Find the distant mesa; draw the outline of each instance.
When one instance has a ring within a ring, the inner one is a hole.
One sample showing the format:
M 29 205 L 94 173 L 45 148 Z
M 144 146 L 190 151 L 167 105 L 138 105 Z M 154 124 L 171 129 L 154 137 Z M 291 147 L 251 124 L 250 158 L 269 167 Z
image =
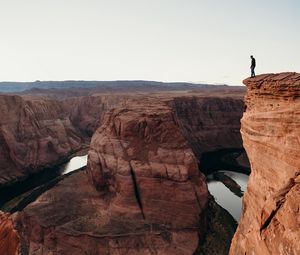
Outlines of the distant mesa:
M 182 90 L 205 89 L 213 89 L 211 90 L 219 89 L 227 85 L 221 84 L 223 85 L 197 84 L 193 83 L 181 82 L 166 82 L 146 81 L 138 80 L 126 81 L 128 80 L 120 81 L 79 81 L 74 80 L 60 81 L 43 81 L 37 80 L 34 82 L 0 82 L 0 93 L 19 93 L 34 89 L 36 88 L 41 89 L 82 89 L 94 89 L 98 91 L 142 91 L 165 90 Z

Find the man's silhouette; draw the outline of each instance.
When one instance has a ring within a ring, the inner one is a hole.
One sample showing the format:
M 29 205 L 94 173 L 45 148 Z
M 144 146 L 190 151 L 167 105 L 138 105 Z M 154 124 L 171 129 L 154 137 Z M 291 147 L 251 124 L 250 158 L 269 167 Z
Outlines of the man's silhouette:
M 255 73 L 256 61 L 255 59 L 251 54 L 250 58 L 251 56 L 251 68 L 250 66 L 251 72 L 251 77 L 255 77 Z

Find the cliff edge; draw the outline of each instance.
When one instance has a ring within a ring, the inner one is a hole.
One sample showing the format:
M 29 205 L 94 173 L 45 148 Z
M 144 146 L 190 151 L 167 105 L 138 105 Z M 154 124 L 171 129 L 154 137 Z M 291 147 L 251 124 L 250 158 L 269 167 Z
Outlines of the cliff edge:
M 276 254 L 287 255 L 300 254 L 300 216 L 299 212 L 300 196 L 300 79 L 299 73 L 281 73 L 279 74 L 266 74 L 244 80 L 244 83 L 247 87 L 247 94 L 245 98 L 246 108 L 242 120 L 241 132 L 244 146 L 251 162 L 251 173 L 247 189 L 243 201 L 243 212 L 241 220 L 232 242 L 230 255 L 251 254 L 267 255 Z
M 55 255 L 110 254 L 227 254 L 230 241 L 235 230 L 235 223 L 231 216 L 216 204 L 209 196 L 204 175 L 198 170 L 199 158 L 206 152 L 231 147 L 242 147 L 239 120 L 242 115 L 243 103 L 239 95 L 231 97 L 223 96 L 219 97 L 198 95 L 162 95 L 141 95 L 109 110 L 114 103 L 118 103 L 118 99 L 93 98 L 83 101 L 70 98 L 70 105 L 62 107 L 66 113 L 66 119 L 82 132 L 91 133 L 96 125 L 96 119 L 101 118 L 101 124 L 93 135 L 90 146 L 87 170 L 74 172 L 62 179 L 49 189 L 44 191 L 21 211 L 14 213 L 11 218 L 18 235 L 19 254 L 51 254 Z M 225 224 L 231 222 L 230 226 Z

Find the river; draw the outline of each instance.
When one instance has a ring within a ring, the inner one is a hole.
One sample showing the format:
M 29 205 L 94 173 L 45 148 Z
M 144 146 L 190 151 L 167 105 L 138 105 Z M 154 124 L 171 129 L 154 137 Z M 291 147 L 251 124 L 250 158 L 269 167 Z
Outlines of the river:
M 213 175 L 208 175 L 207 178 L 208 184 L 208 188 L 210 192 L 214 197 L 217 203 L 225 209 L 234 217 L 237 222 L 239 222 L 241 214 L 242 208 L 242 197 L 240 197 L 236 195 L 220 181 L 214 179 Z M 248 175 L 231 171 L 217 171 L 223 173 L 227 176 L 229 177 L 237 183 L 241 187 L 241 191 L 244 192 L 246 189 L 248 181 L 249 176 Z
M 3 190 L 2 195 L 1 203 L 2 205 L 18 197 L 22 197 L 25 193 L 55 179 L 60 176 L 66 175 L 87 165 L 87 154 L 82 156 L 77 156 L 73 157 L 70 161 L 60 166 L 55 168 L 50 171 L 49 170 L 42 173 L 38 173 L 37 176 L 33 176 L 22 182 L 15 185 L 15 187 L 11 187 L 7 190 Z M 236 195 L 231 191 L 220 181 L 214 178 L 213 174 L 207 176 L 208 188 L 210 192 L 215 198 L 216 202 L 230 213 L 234 217 L 237 222 L 238 220 L 239 222 L 242 208 L 242 198 Z M 229 177 L 237 183 L 241 188 L 242 192 L 246 190 L 248 179 L 248 175 L 240 173 L 229 171 L 217 171 L 217 173 L 222 173 Z
M 42 186 L 47 186 L 48 183 L 53 183 L 61 177 L 86 166 L 87 162 L 88 155 L 84 155 L 82 156 L 75 156 L 68 161 L 68 162 L 56 167 L 50 168 L 46 168 L 43 170 L 31 175 L 30 177 L 24 180 L 18 182 L 14 184 L 0 189 L 0 209 L 9 211 L 12 208 L 20 201 L 26 197 L 32 191 L 41 187 L 41 193 L 48 189 Z M 36 191 L 35 194 L 39 194 Z M 48 186 L 51 187 L 51 185 Z
M 66 174 L 83 167 L 87 165 L 87 155 L 82 155 L 84 156 L 77 156 L 72 158 L 69 162 L 65 164 L 60 167 L 61 171 L 60 169 L 61 175 L 62 175 Z

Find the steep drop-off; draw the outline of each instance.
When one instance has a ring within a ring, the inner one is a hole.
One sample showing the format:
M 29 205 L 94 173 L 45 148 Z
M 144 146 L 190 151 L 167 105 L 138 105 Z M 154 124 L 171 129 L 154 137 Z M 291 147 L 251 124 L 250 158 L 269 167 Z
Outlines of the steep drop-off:
M 127 96 L 112 96 L 105 95 L 71 98 L 64 100 L 59 100 L 43 98 L 35 98 L 5 95 L 0 95 L 0 187 L 9 184 L 22 180 L 32 174 L 45 168 L 55 166 L 68 159 L 68 156 L 81 148 L 86 143 L 88 143 L 92 135 L 100 124 L 103 114 L 108 110 L 120 104 L 126 104 Z
M 240 120 L 242 116 L 244 104 L 242 98 L 232 98 L 210 97 L 205 98 L 199 97 L 177 97 L 170 103 L 175 111 L 185 135 L 196 156 L 200 159 L 204 152 L 210 152 L 228 148 L 242 148 L 242 142 L 240 134 Z
M 38 251 L 42 254 L 84 254 L 141 254 L 192 254 L 197 249 L 199 240 L 205 233 L 206 216 L 205 211 L 208 193 L 205 178 L 198 169 L 197 161 L 193 153 L 183 135 L 171 109 L 166 105 L 160 103 L 148 104 L 144 100 L 143 104 L 134 104 L 129 107 L 112 110 L 106 116 L 102 125 L 93 136 L 90 149 L 87 173 L 89 177 L 90 183 L 84 173 L 75 174 L 60 183 L 51 190 L 42 195 L 19 214 L 18 229 L 21 234 L 21 248 L 31 254 Z
M 235 227 L 222 226 L 224 218 L 229 222 L 233 221 L 230 215 L 224 213 L 211 199 L 208 204 L 208 194 L 205 178 L 199 170 L 199 160 L 204 153 L 233 148 L 242 148 L 241 138 L 239 132 L 239 118 L 244 110 L 240 94 L 227 97 L 218 95 L 192 94 L 182 92 L 172 94 L 168 93 L 127 95 L 99 95 L 61 100 L 55 100 L 6 96 L 21 102 L 18 109 L 5 102 L 6 107 L 4 113 L 12 110 L 21 116 L 25 109 L 29 109 L 30 117 L 21 122 L 28 130 L 32 131 L 34 135 L 17 140 L 21 143 L 38 143 L 46 138 L 57 139 L 64 133 L 64 140 L 69 140 L 69 133 L 61 131 L 72 129 L 78 137 L 78 147 L 94 132 L 90 147 L 87 171 L 76 172 L 55 183 L 35 200 L 36 196 L 24 210 L 13 214 L 12 220 L 20 240 L 19 244 L 22 254 L 50 254 L 54 255 L 79 254 L 207 254 L 213 250 L 213 254 L 225 254 Z M 37 168 L 58 161 L 52 154 L 41 154 L 37 150 L 33 152 Z M 10 149 L 3 148 L 8 158 L 2 158 L 3 162 L 14 163 L 10 156 Z M 65 129 L 59 129 L 55 134 L 50 123 L 61 123 Z M 9 125 L 13 131 L 19 122 L 16 116 Z M 40 160 L 49 156 L 54 161 L 48 163 Z M 74 148 L 69 147 L 62 155 L 67 156 Z M 19 172 L 24 173 L 24 165 L 16 166 Z M 35 169 L 30 160 L 25 160 L 31 169 Z M 12 133 L 18 138 L 19 129 Z M 214 243 L 223 244 L 220 248 Z M 214 214 L 216 218 L 208 218 Z
M 73 151 L 78 150 L 83 142 L 83 138 L 70 122 L 63 110 L 60 104 L 50 100 L 33 100 L 29 101 L 17 96 L 0 96 L 0 153 L 0 185 L 10 183 L 26 176 L 36 171 L 40 168 L 50 166 L 61 160 Z
M 212 202 L 208 203 L 208 192 L 204 175 L 199 171 L 197 151 L 193 151 L 189 138 L 190 133 L 183 126 L 183 114 L 179 119 L 177 110 L 184 108 L 186 112 L 196 110 L 186 101 L 195 100 L 193 96 L 182 99 L 185 104 L 174 107 L 174 100 L 180 96 L 147 96 L 132 100 L 125 106 L 112 109 L 106 113 L 101 125 L 94 134 L 90 146 L 87 171 L 77 172 L 65 178 L 40 196 L 22 211 L 14 214 L 13 218 L 20 238 L 20 245 L 22 252 L 32 254 L 51 254 L 56 255 L 73 254 L 173 254 L 206 254 L 214 249 L 214 254 L 224 254 L 235 227 L 222 226 L 222 219 L 233 221 L 228 214 L 223 214 L 222 209 Z M 232 125 L 230 120 L 219 121 L 215 114 L 222 116 L 233 116 L 242 110 L 237 107 L 234 112 L 231 105 L 227 107 L 221 107 L 211 113 L 215 125 L 219 124 L 226 130 L 225 123 Z M 219 140 L 213 138 L 208 146 L 205 140 L 201 140 L 203 148 L 222 149 Z M 193 123 L 193 114 L 186 114 L 186 123 Z M 228 100 L 228 104 L 236 105 L 234 101 Z M 218 113 L 231 109 L 231 113 Z M 219 219 L 208 218 L 214 214 Z M 211 104 L 218 99 L 211 97 Z M 194 128 L 200 123 L 194 122 Z M 215 243 L 223 244 L 220 248 Z M 201 135 L 200 129 L 196 135 Z M 200 105 L 200 101 L 205 99 L 197 99 Z M 210 132 L 217 132 L 213 128 Z M 200 110 L 195 114 L 201 114 Z
M 247 254 L 268 255 L 280 254 L 285 255 L 295 255 L 300 254 L 300 216 L 299 212 L 300 196 L 300 83 L 300 74 L 294 73 L 282 73 L 280 74 L 268 74 L 246 79 L 244 82 L 247 87 L 246 105 L 247 107 L 242 119 L 242 126 L 241 131 L 244 145 L 251 163 L 251 173 L 247 189 L 243 201 L 243 215 L 231 246 L 230 254 L 235 255 Z

